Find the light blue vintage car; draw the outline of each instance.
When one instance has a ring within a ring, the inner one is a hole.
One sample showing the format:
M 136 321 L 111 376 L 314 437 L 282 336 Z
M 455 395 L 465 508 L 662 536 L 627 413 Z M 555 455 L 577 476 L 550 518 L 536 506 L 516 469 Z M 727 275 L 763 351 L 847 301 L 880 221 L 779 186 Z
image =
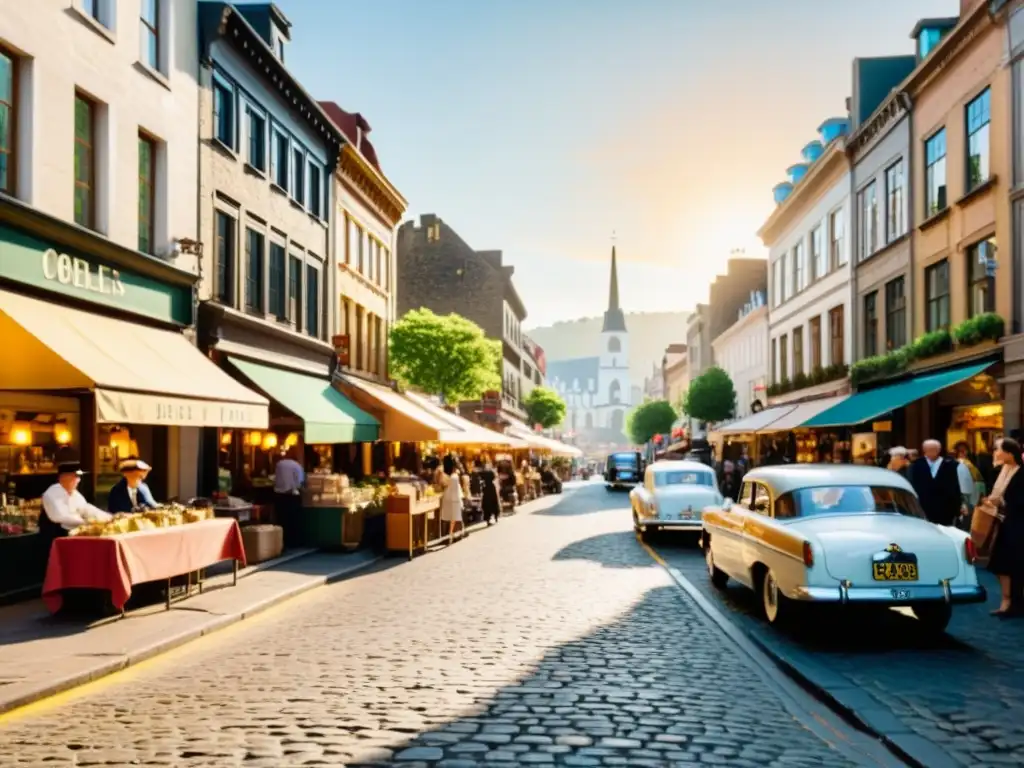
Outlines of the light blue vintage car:
M 702 529 L 702 515 L 706 507 L 718 507 L 724 500 L 719 490 L 716 477 L 712 469 L 703 463 L 689 460 L 657 461 L 646 468 L 642 484 L 636 486 L 630 493 L 634 527 L 637 532 L 644 536 L 663 530 L 685 531 L 698 537 Z

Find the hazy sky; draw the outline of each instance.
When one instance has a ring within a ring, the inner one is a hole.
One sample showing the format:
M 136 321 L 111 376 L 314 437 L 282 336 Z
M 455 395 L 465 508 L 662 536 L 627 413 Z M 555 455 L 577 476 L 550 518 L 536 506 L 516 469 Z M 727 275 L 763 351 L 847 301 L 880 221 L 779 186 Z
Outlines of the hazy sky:
M 529 312 L 527 327 L 601 312 L 605 308 L 611 233 L 617 231 L 622 303 L 628 311 L 680 310 L 706 299 L 708 285 L 733 248 L 764 256 L 755 232 L 773 208 L 771 191 L 825 118 L 844 113 L 853 57 L 913 53 L 910 31 L 920 17 L 956 15 L 959 0 L 423 0 L 275 0 L 294 25 L 287 65 L 312 94 L 365 114 L 385 172 L 411 203 L 407 217 L 436 212 L 476 249 L 502 249 Z

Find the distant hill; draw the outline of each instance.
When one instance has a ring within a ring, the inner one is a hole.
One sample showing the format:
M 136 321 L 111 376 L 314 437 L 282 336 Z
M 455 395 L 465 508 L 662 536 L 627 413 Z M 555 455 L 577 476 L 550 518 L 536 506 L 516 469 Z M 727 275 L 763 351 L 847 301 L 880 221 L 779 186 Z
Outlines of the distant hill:
M 637 386 L 642 385 L 643 379 L 651 373 L 652 365 L 660 363 L 666 347 L 672 343 L 685 342 L 689 312 L 657 312 L 653 313 L 627 313 L 626 323 L 629 333 L 631 382 Z M 580 357 L 597 356 L 600 352 L 601 317 L 591 317 L 530 329 L 525 332 L 544 350 L 547 361 L 557 361 Z

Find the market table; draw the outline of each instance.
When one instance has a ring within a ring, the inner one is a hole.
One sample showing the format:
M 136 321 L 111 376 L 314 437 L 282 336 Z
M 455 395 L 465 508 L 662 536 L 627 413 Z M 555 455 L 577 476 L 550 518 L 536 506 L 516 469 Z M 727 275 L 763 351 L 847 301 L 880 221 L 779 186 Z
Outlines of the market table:
M 87 588 L 109 590 L 114 608 L 122 611 L 132 592 L 132 585 L 170 579 L 185 574 L 191 574 L 223 560 L 234 560 L 236 584 L 238 563 L 245 564 L 244 546 L 237 521 L 228 517 L 110 536 L 92 537 L 65 537 L 57 539 L 52 543 L 43 589 L 43 598 L 51 613 L 56 613 L 62 605 L 61 589 Z

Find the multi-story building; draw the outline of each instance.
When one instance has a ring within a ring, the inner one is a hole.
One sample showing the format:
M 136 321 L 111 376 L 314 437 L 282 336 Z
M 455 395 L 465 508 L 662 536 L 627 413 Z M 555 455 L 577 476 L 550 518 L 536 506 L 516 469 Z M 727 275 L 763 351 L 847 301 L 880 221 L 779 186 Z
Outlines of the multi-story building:
M 400 317 L 411 310 L 425 307 L 438 314 L 457 313 L 479 325 L 487 337 L 502 342 L 502 368 L 501 417 L 521 421 L 526 415 L 521 404 L 524 395 L 524 359 L 529 360 L 521 325 L 528 314 L 513 282 L 514 267 L 505 263 L 501 250 L 478 251 L 472 248 L 446 223 L 434 214 L 423 214 L 419 223 L 407 220 L 398 230 L 396 254 L 396 316 Z M 464 411 L 476 413 L 480 404 L 464 404 Z M 531 383 L 535 385 L 535 377 L 531 375 Z
M 662 398 L 653 398 L 667 400 L 677 411 L 681 412 L 683 402 L 689 386 L 690 376 L 687 344 L 676 343 L 668 346 L 663 357 L 660 373 Z
M 641 398 L 644 400 L 660 400 L 665 399 L 665 387 L 664 362 L 660 364 L 656 363 L 652 363 L 651 372 L 644 377 L 641 389 Z
M 737 314 L 736 322 L 715 338 L 712 343 L 715 361 L 731 378 L 736 394 L 735 418 L 743 418 L 765 407 L 768 366 L 768 308 L 765 293 L 755 291 L 750 296 L 749 300 Z
M 522 360 L 522 382 L 521 386 L 522 398 L 526 398 L 534 388 L 546 386 L 547 381 L 546 377 L 547 365 L 544 350 L 526 334 L 523 334 L 523 348 L 525 353 Z

